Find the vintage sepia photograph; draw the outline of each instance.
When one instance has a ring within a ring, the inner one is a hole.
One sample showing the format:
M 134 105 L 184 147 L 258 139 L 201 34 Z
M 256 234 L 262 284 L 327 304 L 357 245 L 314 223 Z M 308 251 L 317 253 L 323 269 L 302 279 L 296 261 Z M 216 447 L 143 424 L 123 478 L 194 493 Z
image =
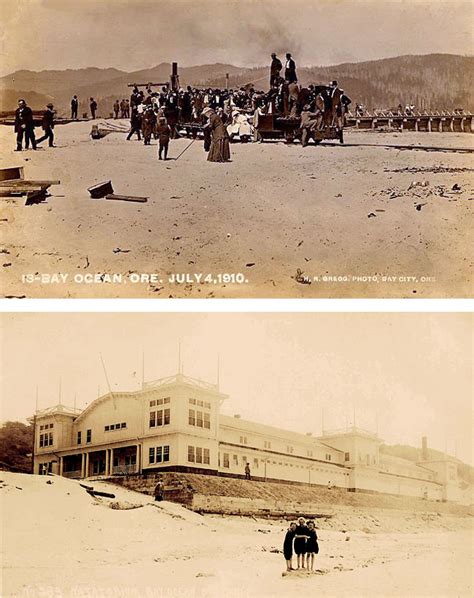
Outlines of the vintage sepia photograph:
M 406 298 L 464 298 L 472 295 L 473 121 L 473 0 L 143 0 L 0 0 L 0 220 L 1 242 L 0 295 L 4 298 Z
M 335 597 L 471 597 L 473 592 L 472 314 L 443 313 L 276 313 L 272 314 L 146 313 L 7 313 L 2 315 L 2 392 L 0 442 L 0 484 L 2 511 L 2 597 L 172 597 L 286 598 L 308 595 Z

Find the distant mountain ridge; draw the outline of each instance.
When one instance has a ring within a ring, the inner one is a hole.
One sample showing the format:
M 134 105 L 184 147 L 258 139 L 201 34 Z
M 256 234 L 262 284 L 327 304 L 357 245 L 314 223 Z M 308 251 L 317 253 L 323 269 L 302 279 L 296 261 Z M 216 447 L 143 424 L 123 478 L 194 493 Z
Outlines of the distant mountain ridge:
M 434 109 L 455 108 L 474 110 L 474 101 L 471 93 L 472 81 L 474 74 L 474 57 L 443 54 L 409 55 L 357 63 L 350 63 L 321 67 L 317 66 L 297 68 L 299 80 L 302 85 L 313 83 L 325 83 L 335 78 L 354 102 L 363 104 L 370 109 L 374 107 L 383 108 L 413 103 L 417 106 Z M 72 95 L 77 94 L 81 102 L 80 112 L 87 111 L 89 98 L 94 97 L 99 103 L 99 114 L 107 116 L 115 99 L 130 96 L 128 84 L 153 82 L 159 83 L 168 81 L 171 70 L 171 63 L 161 63 L 152 68 L 131 72 L 127 72 L 112 68 L 102 69 L 93 67 L 80 69 L 34 71 L 20 70 L 0 78 L 0 111 L 16 109 L 16 100 L 21 95 L 36 109 L 42 108 L 45 96 L 54 103 L 59 111 L 67 113 Z M 218 63 L 179 68 L 181 85 L 224 87 L 227 72 L 231 87 L 239 87 L 252 82 L 257 89 L 267 90 L 269 85 L 269 66 L 246 68 L 227 64 Z

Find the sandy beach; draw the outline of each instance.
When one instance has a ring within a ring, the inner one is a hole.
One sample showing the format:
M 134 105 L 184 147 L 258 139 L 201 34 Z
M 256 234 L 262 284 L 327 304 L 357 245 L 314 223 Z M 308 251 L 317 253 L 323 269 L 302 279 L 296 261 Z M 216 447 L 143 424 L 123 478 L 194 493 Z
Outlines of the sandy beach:
M 232 144 L 232 163 L 207 163 L 201 140 L 194 143 L 178 160 L 158 161 L 156 142 L 146 147 L 136 140 L 126 141 L 124 133 L 113 133 L 100 140 L 90 140 L 91 122 L 81 122 L 56 127 L 57 148 L 15 153 L 12 127 L 0 126 L 1 167 L 23 166 L 28 179 L 59 179 L 62 184 L 52 186 L 46 203 L 26 207 L 24 198 L 1 199 L 2 296 L 17 297 L 469 297 L 472 277 L 472 212 L 474 193 L 472 154 L 464 153 L 403 150 L 388 146 L 401 145 L 472 148 L 473 135 L 458 133 L 375 133 L 346 130 L 346 145 L 326 144 L 304 148 L 279 142 Z M 115 193 L 149 197 L 147 204 L 90 199 L 87 187 L 111 179 Z M 171 142 L 169 157 L 174 159 L 191 141 L 183 138 Z
M 72 596 L 175 597 L 287 597 L 316 594 L 325 596 L 462 597 L 472 595 L 472 518 L 438 513 L 417 513 L 392 509 L 365 509 L 321 504 L 319 512 L 336 511 L 331 520 L 317 519 L 320 550 L 313 573 L 298 571 L 283 576 L 285 565 L 281 552 L 286 522 L 237 517 L 201 516 L 173 503 L 154 503 L 151 497 L 103 482 L 92 481 L 94 488 L 115 493 L 115 499 L 90 497 L 77 481 L 60 478 L 1 472 L 3 589 L 2 597 Z

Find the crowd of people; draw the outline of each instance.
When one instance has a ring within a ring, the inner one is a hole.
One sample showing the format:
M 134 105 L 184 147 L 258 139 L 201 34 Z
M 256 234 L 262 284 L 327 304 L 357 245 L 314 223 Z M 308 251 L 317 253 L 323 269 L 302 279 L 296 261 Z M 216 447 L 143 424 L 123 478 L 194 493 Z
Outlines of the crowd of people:
M 230 89 L 192 87 L 176 88 L 167 85 L 155 90 L 153 85 L 134 86 L 129 99 L 114 100 L 113 109 L 114 118 L 130 118 L 130 130 L 126 140 L 131 140 L 134 135 L 146 145 L 150 145 L 152 136 L 159 141 L 158 158 L 166 160 L 170 140 L 179 136 L 183 125 L 192 126 L 195 131 L 200 130 L 204 137 L 204 148 L 211 162 L 225 162 L 230 160 L 230 137 L 235 134 L 248 139 L 258 140 L 257 122 L 261 115 L 272 114 L 284 119 L 299 119 L 302 142 L 305 146 L 315 132 L 324 127 L 335 125 L 342 126 L 344 114 L 351 102 L 335 80 L 326 85 L 315 85 L 301 86 L 298 81 L 296 64 L 291 54 L 287 52 L 284 66 L 275 53 L 271 55 L 269 91 L 258 90 L 253 83 Z M 16 116 L 15 131 L 18 123 L 17 148 L 21 149 L 22 136 L 35 147 L 34 128 L 33 119 L 24 106 L 19 106 Z M 43 118 L 44 135 L 41 140 L 48 139 L 53 146 L 54 111 Z M 75 94 L 71 101 L 71 119 L 77 120 L 79 101 Z M 98 105 L 96 100 L 90 97 L 91 118 L 96 119 Z
M 293 554 L 296 554 L 297 562 L 297 569 L 306 569 L 309 571 L 314 571 L 314 558 L 319 552 L 318 538 L 314 520 L 305 521 L 304 517 L 300 517 L 297 522 L 291 522 L 289 527 L 285 535 L 283 546 L 283 552 L 288 572 L 294 570 L 293 565 Z

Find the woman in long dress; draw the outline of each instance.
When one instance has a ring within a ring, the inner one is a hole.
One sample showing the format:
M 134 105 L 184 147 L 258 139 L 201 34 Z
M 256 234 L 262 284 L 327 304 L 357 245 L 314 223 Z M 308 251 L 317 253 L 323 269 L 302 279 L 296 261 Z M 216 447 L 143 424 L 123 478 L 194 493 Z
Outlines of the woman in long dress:
M 208 123 L 203 127 L 211 129 L 211 143 L 207 160 L 213 162 L 225 162 L 230 160 L 230 150 L 229 137 L 226 128 L 221 119 L 210 107 L 203 110 L 203 114 L 208 118 Z

